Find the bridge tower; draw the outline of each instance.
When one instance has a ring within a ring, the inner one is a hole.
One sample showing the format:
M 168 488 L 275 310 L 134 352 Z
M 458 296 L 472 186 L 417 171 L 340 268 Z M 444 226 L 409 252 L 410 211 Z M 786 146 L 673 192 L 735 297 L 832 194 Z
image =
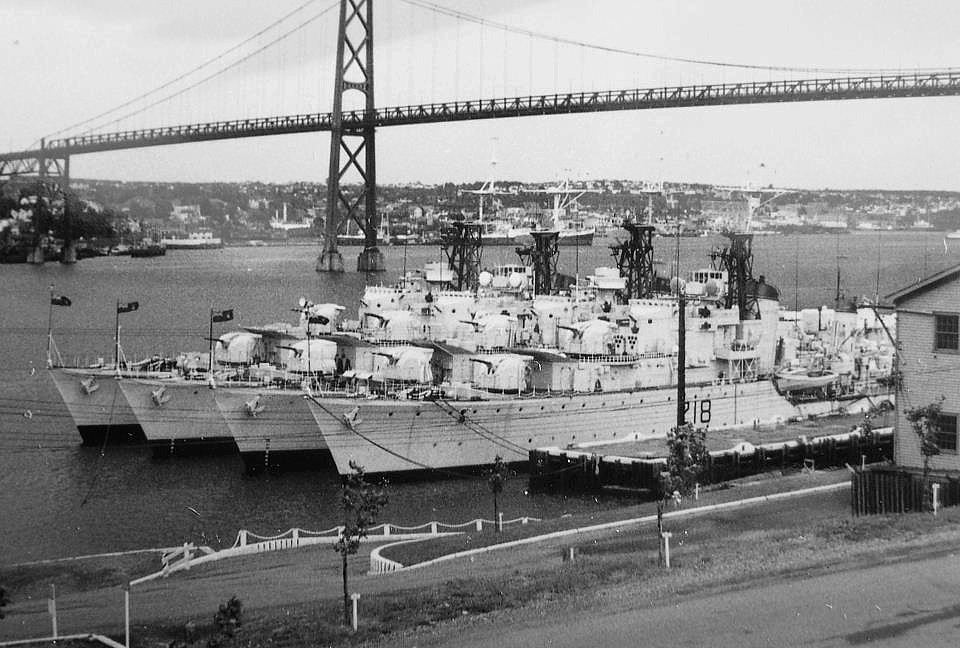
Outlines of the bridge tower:
M 61 263 L 71 264 L 76 262 L 77 241 L 73 235 L 71 206 L 71 202 L 68 198 L 70 179 L 70 153 L 60 151 L 47 155 L 46 139 L 40 139 L 40 147 L 29 155 L 19 158 L 0 160 L 0 181 L 36 176 L 38 200 L 45 200 L 50 204 L 57 198 L 63 198 L 63 222 L 62 226 L 64 241 L 61 257 Z M 35 225 L 34 238 L 28 258 L 29 263 L 42 264 L 45 260 L 43 246 L 44 233 Z
M 373 53 L 373 0 L 340 0 L 340 7 L 331 133 L 324 246 L 316 266 L 317 272 L 342 272 L 344 268 L 342 256 L 337 248 L 337 236 L 344 221 L 353 218 L 365 235 L 364 248 L 358 258 L 358 271 L 370 272 L 385 270 L 384 256 L 377 246 L 377 234 L 380 222 L 376 209 L 374 68 Z M 345 126 L 342 119 L 344 95 L 349 91 L 359 92 L 364 98 L 364 118 L 362 124 Z M 358 173 L 362 183 L 358 194 L 350 195 L 341 188 L 341 181 L 352 169 Z M 346 156 L 346 161 L 341 165 L 341 150 Z

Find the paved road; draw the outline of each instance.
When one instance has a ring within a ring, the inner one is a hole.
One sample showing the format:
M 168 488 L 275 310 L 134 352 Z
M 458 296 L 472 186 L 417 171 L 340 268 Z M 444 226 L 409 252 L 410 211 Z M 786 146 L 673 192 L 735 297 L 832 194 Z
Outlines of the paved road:
M 473 626 L 462 635 L 449 635 L 418 643 L 419 647 L 453 645 L 463 648 L 502 648 L 506 646 L 565 648 L 600 645 L 606 648 L 646 646 L 731 646 L 750 647 L 800 645 L 809 646 L 923 646 L 927 648 L 960 645 L 960 556 L 952 555 L 806 578 L 796 577 L 786 582 L 692 598 L 651 608 L 624 610 L 597 617 L 580 612 L 549 615 L 525 623 Z

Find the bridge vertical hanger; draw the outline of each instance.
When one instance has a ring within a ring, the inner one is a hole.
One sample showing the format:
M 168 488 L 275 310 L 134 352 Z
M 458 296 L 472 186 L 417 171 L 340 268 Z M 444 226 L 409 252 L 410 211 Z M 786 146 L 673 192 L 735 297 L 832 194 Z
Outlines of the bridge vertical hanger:
M 337 48 L 327 195 L 327 210 L 324 247 L 317 264 L 317 272 L 343 272 L 343 258 L 337 248 L 337 236 L 344 220 L 353 218 L 365 235 L 364 248 L 358 258 L 358 271 L 383 271 L 385 267 L 383 253 L 377 248 L 377 232 L 379 228 L 379 218 L 376 209 L 374 69 L 373 64 L 373 0 L 341 0 Z M 351 119 L 344 125 L 343 114 L 343 97 L 351 89 L 364 95 L 364 117 L 359 123 Z M 341 188 L 341 180 L 352 169 L 358 173 L 363 182 L 358 195 L 349 195 Z M 341 165 L 341 149 L 346 155 L 346 161 Z M 362 153 L 364 161 L 362 165 L 359 160 Z M 357 80 L 347 80 L 350 75 Z

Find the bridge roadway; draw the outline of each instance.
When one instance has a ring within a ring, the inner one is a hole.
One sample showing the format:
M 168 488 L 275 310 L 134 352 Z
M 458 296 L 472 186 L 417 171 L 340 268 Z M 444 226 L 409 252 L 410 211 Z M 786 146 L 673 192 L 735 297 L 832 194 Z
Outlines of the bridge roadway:
M 627 110 L 728 105 L 864 99 L 954 96 L 960 94 L 960 70 L 946 69 L 941 71 L 872 76 L 715 84 L 588 92 L 579 92 L 446 102 L 381 108 L 370 114 L 363 110 L 343 111 L 342 121 L 345 131 L 358 131 L 370 121 L 377 127 L 486 119 Z M 75 136 L 52 140 L 39 149 L 0 153 L 0 176 L 38 171 L 39 160 L 68 159 L 71 155 L 164 145 L 332 130 L 333 113 L 304 114 L 210 122 Z

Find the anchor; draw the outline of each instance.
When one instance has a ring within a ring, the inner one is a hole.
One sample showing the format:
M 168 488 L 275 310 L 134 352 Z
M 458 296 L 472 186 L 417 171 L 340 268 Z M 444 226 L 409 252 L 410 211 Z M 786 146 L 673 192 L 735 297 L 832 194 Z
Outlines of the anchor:
M 255 417 L 265 409 L 263 405 L 260 402 L 260 396 L 258 395 L 253 399 L 244 403 L 244 408 L 247 414 L 252 417 Z
M 154 403 L 157 407 L 161 407 L 164 404 L 169 401 L 171 397 L 167 395 L 165 386 L 161 386 L 160 388 L 151 392 L 151 397 Z
M 85 395 L 89 395 L 98 390 L 99 386 L 94 375 L 89 377 L 81 380 L 80 385 L 82 391 Z

